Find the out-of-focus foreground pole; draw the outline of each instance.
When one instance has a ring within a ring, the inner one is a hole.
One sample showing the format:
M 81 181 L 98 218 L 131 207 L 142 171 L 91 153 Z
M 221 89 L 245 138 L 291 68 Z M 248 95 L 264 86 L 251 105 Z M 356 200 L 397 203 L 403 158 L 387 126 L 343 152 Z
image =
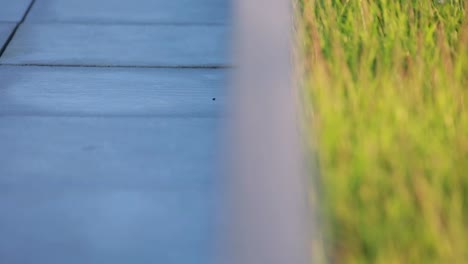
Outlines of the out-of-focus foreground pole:
M 309 263 L 310 246 L 309 239 L 307 195 L 307 184 L 302 164 L 302 151 L 300 143 L 296 99 L 292 75 L 292 9 L 290 0 L 234 0 L 234 55 L 233 86 L 230 93 L 232 111 L 229 125 L 231 158 L 229 166 L 230 176 L 228 181 L 230 202 L 229 211 L 229 251 L 228 263 L 235 264 L 302 264 Z

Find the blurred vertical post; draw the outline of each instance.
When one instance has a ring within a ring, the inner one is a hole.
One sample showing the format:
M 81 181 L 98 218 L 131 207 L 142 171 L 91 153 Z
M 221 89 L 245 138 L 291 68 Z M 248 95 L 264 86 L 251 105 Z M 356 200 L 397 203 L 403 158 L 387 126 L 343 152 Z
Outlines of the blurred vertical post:
M 300 142 L 298 109 L 293 79 L 292 42 L 292 9 L 290 0 L 234 0 L 233 4 L 234 12 L 234 28 L 233 81 L 230 96 L 232 100 L 229 128 L 230 153 L 228 194 L 229 198 L 229 236 L 228 263 L 235 264 L 306 264 L 310 261 L 309 222 L 306 192 L 308 188 L 303 166 L 302 148 Z

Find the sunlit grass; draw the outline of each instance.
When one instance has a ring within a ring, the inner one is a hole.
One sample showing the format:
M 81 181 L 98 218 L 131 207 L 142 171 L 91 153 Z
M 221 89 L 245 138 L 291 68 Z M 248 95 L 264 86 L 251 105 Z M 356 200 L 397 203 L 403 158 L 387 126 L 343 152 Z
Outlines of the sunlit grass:
M 302 21 L 301 38 L 305 54 L 305 67 L 307 72 L 305 105 L 308 122 L 314 130 L 311 139 L 320 159 L 321 211 L 327 256 L 331 263 L 468 263 L 468 22 L 467 17 L 468 1 L 458 0 L 433 1 L 401 0 L 299 0 L 300 17 Z

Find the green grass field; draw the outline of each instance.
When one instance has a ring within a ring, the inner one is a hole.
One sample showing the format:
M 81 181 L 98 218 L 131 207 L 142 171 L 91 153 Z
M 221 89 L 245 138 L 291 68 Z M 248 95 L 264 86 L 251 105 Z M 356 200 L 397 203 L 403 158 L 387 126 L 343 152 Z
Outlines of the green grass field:
M 305 54 L 306 84 L 305 108 L 308 122 L 314 131 L 311 135 L 311 145 L 318 153 L 320 164 L 321 215 L 326 256 L 330 263 L 468 263 L 468 1 L 458 0 L 433 1 L 426 0 L 299 0 L 298 5 L 300 26 L 298 30 Z

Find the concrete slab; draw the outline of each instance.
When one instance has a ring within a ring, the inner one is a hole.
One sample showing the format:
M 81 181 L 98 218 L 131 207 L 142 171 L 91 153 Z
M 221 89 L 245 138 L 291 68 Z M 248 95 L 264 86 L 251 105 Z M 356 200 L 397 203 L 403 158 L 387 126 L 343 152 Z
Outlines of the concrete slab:
M 224 101 L 226 71 L 221 69 L 151 69 L 125 68 L 49 67 L 34 67 L 0 66 L 0 115 L 31 115 L 86 116 L 94 115 L 105 116 L 221 116 Z
M 106 118 L 33 117 L 16 117 L 0 117 L 0 188 L 12 188 L 16 186 L 36 187 L 45 185 L 52 186 L 84 186 L 126 188 L 171 188 L 175 186 L 202 186 L 213 183 L 216 174 L 218 133 L 218 119 L 212 118 Z
M 0 0 L 0 22 L 17 22 L 21 21 L 23 17 L 31 2 L 31 0 Z
M 0 123 L 0 225 L 0 258 L 2 262 L 31 264 L 36 263 L 92 263 L 143 263 L 190 263 L 199 264 L 210 263 L 214 205 L 212 194 L 216 160 L 216 119 L 168 118 L 76 118 L 38 117 L 0 117 Z
M 0 50 L 2 50 L 2 49 L 6 43 L 15 26 L 15 24 L 13 23 L 0 23 Z
M 229 0 L 152 0 L 135 0 L 131 1 L 121 0 L 37 0 L 27 18 L 27 22 L 69 22 L 92 23 L 223 23 L 227 21 L 229 16 Z
M 18 30 L 13 39 L 0 60 L 1 63 L 22 64 L 78 65 L 123 66 L 192 67 L 213 67 L 227 65 L 228 37 L 227 27 L 217 26 L 129 25 L 89 25 L 67 24 L 23 24 Z
M 181 189 L 160 191 L 148 190 L 137 190 L 129 188 L 111 189 L 83 189 L 64 186 L 35 186 L 34 188 L 1 190 L 0 195 L 0 234 L 0 258 L 3 263 L 42 264 L 61 264 L 65 263 L 76 264 L 126 264 L 130 263 L 147 264 L 161 263 L 176 264 L 206 264 L 212 263 L 210 259 L 210 246 L 212 223 L 212 198 L 203 190 L 193 190 Z

